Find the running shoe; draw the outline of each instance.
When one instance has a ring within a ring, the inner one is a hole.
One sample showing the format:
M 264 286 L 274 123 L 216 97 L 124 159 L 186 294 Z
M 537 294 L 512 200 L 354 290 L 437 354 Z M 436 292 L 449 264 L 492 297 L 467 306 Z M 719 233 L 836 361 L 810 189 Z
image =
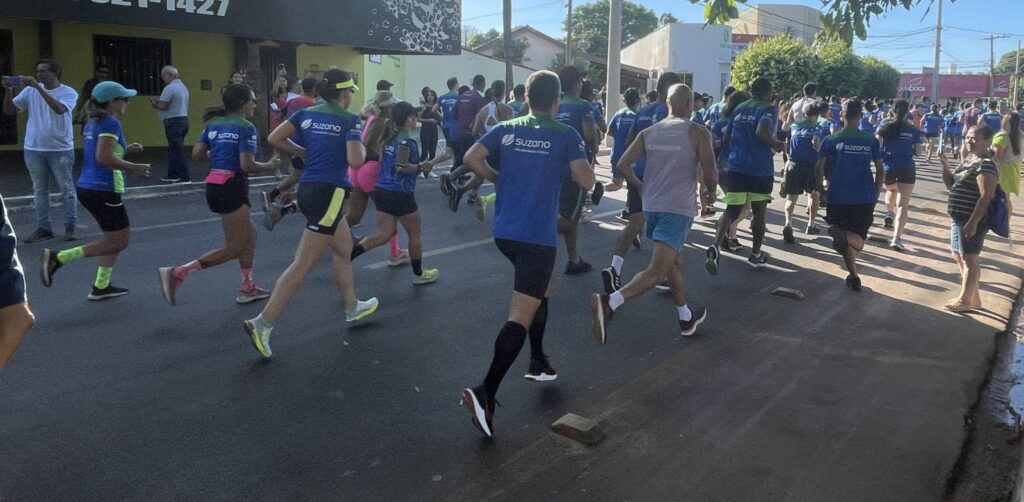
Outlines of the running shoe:
M 632 243 L 634 247 L 638 250 L 642 248 L 642 240 L 639 234 L 633 238 Z
M 462 390 L 460 403 L 468 410 L 472 418 L 472 424 L 488 438 L 493 437 L 492 428 L 495 401 L 490 399 L 486 399 L 483 391 L 479 387 L 475 389 L 466 388 Z M 485 397 L 483 400 L 479 397 Z
M 662 281 L 654 286 L 655 289 L 662 292 L 671 290 L 671 285 L 667 279 Z
M 768 253 L 763 251 L 756 255 L 752 253 L 748 258 L 747 262 L 752 268 L 759 269 L 763 267 L 768 261 L 770 257 Z
M 456 188 L 449 192 L 449 197 L 448 206 L 451 211 L 457 212 L 461 199 L 463 193 L 461 189 Z
M 833 238 L 832 246 L 835 251 L 842 256 L 845 256 L 848 246 L 848 240 L 845 231 L 835 225 L 830 225 L 828 228 L 828 234 Z
M 172 306 L 176 304 L 176 291 L 180 286 L 183 281 L 174 276 L 173 274 L 175 267 L 162 267 L 158 270 L 163 296 L 168 304 Z
M 130 290 L 109 285 L 105 288 L 101 289 L 93 285 L 92 292 L 87 297 L 88 300 L 93 301 L 99 301 L 107 299 L 126 295 Z
M 894 215 L 891 213 L 887 213 L 884 220 L 884 228 L 887 229 L 893 229 L 894 227 Z
M 52 239 L 54 236 L 53 232 L 49 229 L 43 228 L 39 228 L 23 240 L 23 243 L 28 244 L 39 242 L 45 240 Z
M 439 276 L 439 271 L 435 268 L 430 269 L 423 269 L 421 275 L 414 275 L 413 280 L 413 284 L 416 285 L 428 284 L 436 281 Z
M 262 221 L 263 225 L 268 231 L 272 231 L 276 225 L 283 217 L 282 207 L 279 203 L 273 202 L 265 210 L 263 214 Z
M 783 238 L 785 243 L 792 244 L 796 243 L 792 227 L 787 224 L 783 229 Z
M 861 292 L 862 290 L 861 279 L 855 275 L 851 274 L 847 276 L 845 282 L 847 287 L 855 292 Z
M 820 233 L 820 229 L 815 225 L 809 225 L 806 230 L 805 233 L 808 235 L 819 235 Z
M 588 272 L 593 269 L 592 265 L 580 258 L 578 262 L 575 263 L 571 262 L 567 262 L 564 272 L 567 275 L 576 275 Z
M 602 277 L 605 293 L 610 294 L 619 289 L 621 289 L 621 280 L 619 275 L 612 266 L 602 270 Z
M 254 348 L 258 351 L 262 358 L 267 359 L 271 358 L 272 352 L 269 344 L 270 330 L 256 328 L 256 319 L 242 321 L 245 330 L 249 336 Z
M 377 298 L 372 297 L 366 301 L 357 300 L 357 305 L 355 309 L 351 311 L 346 310 L 346 322 L 353 322 L 361 320 L 375 313 L 378 307 L 379 303 Z
M 894 250 L 899 252 L 903 252 L 905 249 L 900 239 L 898 238 L 893 238 L 890 243 L 890 248 Z
M 732 253 L 737 253 L 744 248 L 739 240 L 735 238 L 731 239 L 725 239 L 723 242 L 725 250 Z
M 719 261 L 720 253 L 717 247 L 711 246 L 706 249 L 706 256 L 707 258 L 705 267 L 708 273 L 712 275 L 718 275 L 719 269 Z
M 50 249 L 44 248 L 41 254 L 41 279 L 44 286 L 49 288 L 52 284 L 52 278 L 54 274 L 62 265 L 57 258 L 57 253 Z
M 245 304 L 271 297 L 271 291 L 259 287 L 253 284 L 253 287 L 249 289 L 240 289 L 236 297 L 236 302 L 239 304 Z
M 388 266 L 395 267 L 401 266 L 410 263 L 411 259 L 409 253 L 407 249 L 401 249 L 398 256 L 393 256 L 389 257 L 388 262 Z
M 450 173 L 440 174 L 439 183 L 441 190 L 444 195 L 449 195 L 452 190 L 451 177 Z
M 528 372 L 524 376 L 524 378 L 531 381 L 540 382 L 552 381 L 557 379 L 557 373 L 555 369 L 551 367 L 546 357 L 541 360 L 531 359 Z
M 691 319 L 688 321 L 679 321 L 680 332 L 681 336 L 690 336 L 694 334 L 698 326 L 706 320 L 707 315 L 707 311 L 706 307 L 698 307 L 691 309 Z
M 629 220 L 629 214 L 627 210 L 623 210 L 622 212 L 617 215 L 616 216 L 617 219 L 623 222 L 628 222 Z
M 603 345 L 606 341 L 606 329 L 607 325 L 612 319 L 614 312 L 611 308 L 608 302 L 610 296 L 594 293 L 589 300 L 589 305 L 593 315 L 592 330 L 592 334 L 597 341 Z
M 593 205 L 599 205 L 605 191 L 603 183 L 597 182 L 594 187 L 592 193 L 590 197 Z
M 272 202 L 274 202 L 270 198 L 268 191 L 260 191 L 259 196 L 261 206 L 264 212 L 268 211 Z

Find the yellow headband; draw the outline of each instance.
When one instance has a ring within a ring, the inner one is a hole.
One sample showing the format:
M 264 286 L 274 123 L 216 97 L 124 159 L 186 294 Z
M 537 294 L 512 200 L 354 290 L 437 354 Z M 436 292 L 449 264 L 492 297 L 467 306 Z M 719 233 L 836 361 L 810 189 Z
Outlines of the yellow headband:
M 336 89 L 348 89 L 350 88 L 356 91 L 360 90 L 350 78 L 349 80 L 342 82 L 336 84 Z

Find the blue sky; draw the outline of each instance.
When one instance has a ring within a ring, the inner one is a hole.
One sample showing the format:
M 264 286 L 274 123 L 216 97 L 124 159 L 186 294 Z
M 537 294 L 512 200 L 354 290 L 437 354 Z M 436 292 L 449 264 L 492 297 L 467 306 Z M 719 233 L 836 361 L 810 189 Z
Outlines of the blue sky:
M 944 70 L 951 62 L 958 64 L 960 71 L 988 72 L 989 42 L 982 39 L 989 34 L 1007 34 L 1011 37 L 995 41 L 995 55 L 997 62 L 1000 54 L 1015 50 L 1018 41 L 1024 41 L 1024 0 L 959 0 L 953 3 L 944 0 L 943 15 L 943 41 L 942 66 Z M 879 56 L 900 70 L 919 71 L 922 66 L 931 66 L 933 58 L 935 10 L 928 11 L 928 0 L 924 1 L 910 11 L 898 8 L 873 21 L 870 27 L 867 40 L 854 42 L 857 54 Z M 565 15 L 565 0 L 513 0 L 513 25 L 528 24 L 555 37 L 564 36 L 560 28 Z M 491 28 L 501 29 L 501 0 L 463 0 L 463 23 L 485 31 Z M 703 22 L 702 5 L 691 5 L 688 0 L 641 0 L 637 2 L 659 13 L 670 12 L 683 22 Z M 821 8 L 821 0 L 774 0 L 766 3 L 798 4 Z M 574 0 L 575 5 L 590 3 L 586 0 Z

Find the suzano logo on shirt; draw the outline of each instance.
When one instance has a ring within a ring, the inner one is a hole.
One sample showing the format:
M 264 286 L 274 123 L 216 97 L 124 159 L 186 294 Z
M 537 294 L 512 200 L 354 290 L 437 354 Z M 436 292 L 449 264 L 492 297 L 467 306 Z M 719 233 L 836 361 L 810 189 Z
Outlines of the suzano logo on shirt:
M 210 141 L 219 140 L 223 141 L 226 140 L 232 140 L 236 141 L 239 140 L 239 136 L 237 133 L 225 132 L 210 131 L 207 136 Z
M 837 150 L 848 153 L 854 153 L 859 154 L 870 153 L 872 150 L 871 146 L 865 145 L 857 145 L 841 143 L 837 143 Z
M 314 122 L 312 119 L 305 119 L 301 124 L 301 129 L 311 129 L 315 131 L 329 131 L 341 134 L 342 128 L 340 125 L 325 123 Z
M 507 134 L 503 136 L 501 141 L 502 145 L 508 146 L 512 144 L 513 143 L 515 139 L 515 135 L 513 134 Z

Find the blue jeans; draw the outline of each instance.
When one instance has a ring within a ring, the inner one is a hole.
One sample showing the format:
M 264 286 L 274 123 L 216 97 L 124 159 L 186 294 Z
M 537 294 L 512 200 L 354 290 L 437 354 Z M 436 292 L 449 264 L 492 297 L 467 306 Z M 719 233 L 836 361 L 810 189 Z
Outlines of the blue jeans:
M 73 168 L 75 161 L 75 155 L 73 150 L 58 152 L 41 152 L 24 150 L 24 159 L 30 175 L 33 187 L 34 206 L 38 227 L 52 231 L 49 206 L 50 178 L 54 179 L 62 194 L 64 210 L 64 221 L 66 226 L 77 224 L 77 197 L 73 179 Z
M 184 145 L 185 138 L 189 131 L 189 122 L 187 117 L 175 117 L 164 120 L 165 133 L 168 144 L 168 171 L 167 178 L 182 181 L 190 181 L 190 177 Z

